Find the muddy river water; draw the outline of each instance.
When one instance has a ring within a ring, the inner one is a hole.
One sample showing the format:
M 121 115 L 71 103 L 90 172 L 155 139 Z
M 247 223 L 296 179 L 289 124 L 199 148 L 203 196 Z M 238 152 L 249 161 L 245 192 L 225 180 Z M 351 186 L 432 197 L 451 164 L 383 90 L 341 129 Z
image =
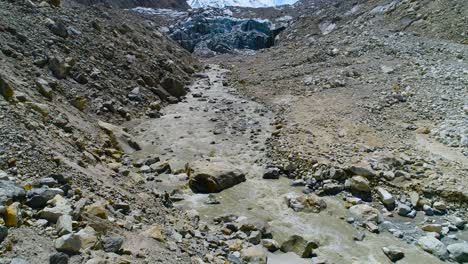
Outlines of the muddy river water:
M 397 263 L 442 263 L 436 258 L 413 245 L 399 239 L 386 231 L 379 234 L 366 233 L 366 238 L 362 241 L 354 241 L 353 238 L 359 231 L 343 219 L 348 214 L 343 201 L 337 197 L 326 197 L 327 208 L 318 214 L 295 212 L 286 206 L 285 197 L 290 192 L 301 193 L 301 188 L 290 186 L 291 181 L 285 178 L 277 180 L 262 180 L 262 168 L 257 161 L 264 159 L 265 141 L 271 134 L 274 115 L 262 105 L 240 96 L 223 81 L 225 71 L 216 65 L 211 65 L 206 71 L 204 76 L 200 76 L 190 87 L 191 93 L 184 102 L 168 106 L 162 110 L 164 114 L 161 118 L 147 120 L 136 125 L 137 139 L 143 143 L 143 150 L 135 155 L 145 156 L 155 154 L 170 161 L 173 170 L 183 169 L 187 163 L 202 159 L 209 160 L 226 160 L 234 164 L 248 173 L 247 181 L 215 195 L 220 204 L 205 204 L 207 194 L 193 194 L 187 187 L 181 195 L 183 200 L 175 204 L 177 206 L 198 211 L 202 220 L 210 222 L 213 217 L 225 214 L 233 214 L 244 217 L 266 220 L 272 227 L 274 240 L 297 234 L 318 242 L 320 247 L 313 251 L 321 258 L 326 259 L 330 263 L 391 263 L 382 251 L 382 247 L 392 245 L 401 248 L 406 257 Z M 311 259 L 302 259 L 291 253 L 278 252 L 269 254 L 268 263 L 278 264 L 311 263 Z M 174 176 L 160 175 L 160 181 L 154 183 L 154 188 L 169 189 L 180 183 L 180 180 L 173 181 Z

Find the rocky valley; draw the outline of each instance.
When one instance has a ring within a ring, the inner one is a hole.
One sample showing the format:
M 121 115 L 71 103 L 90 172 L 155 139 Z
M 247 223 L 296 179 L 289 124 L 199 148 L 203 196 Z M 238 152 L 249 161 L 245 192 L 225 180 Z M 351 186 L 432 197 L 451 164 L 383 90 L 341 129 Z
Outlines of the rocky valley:
M 24 264 L 29 263 L 194 263 L 267 264 L 336 263 L 468 263 L 468 2 L 461 0 L 359 0 L 246 1 L 172 1 L 0 0 L 0 263 Z

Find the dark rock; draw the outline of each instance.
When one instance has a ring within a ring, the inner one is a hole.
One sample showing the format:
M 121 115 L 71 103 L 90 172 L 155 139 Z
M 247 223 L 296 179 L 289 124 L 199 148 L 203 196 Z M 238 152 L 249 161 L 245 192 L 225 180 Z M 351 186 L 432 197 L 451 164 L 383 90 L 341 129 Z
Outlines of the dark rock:
M 178 98 L 187 94 L 187 92 L 184 87 L 184 84 L 178 80 L 173 77 L 165 77 L 161 82 L 161 86 L 171 95 Z
M 397 262 L 399 260 L 403 259 L 405 255 L 404 254 L 402 251 L 396 248 L 392 247 L 383 247 L 382 250 L 387 257 L 393 262 Z
M 106 252 L 113 252 L 115 253 L 119 251 L 123 243 L 124 242 L 123 237 L 118 236 L 115 236 L 111 237 L 106 237 L 101 240 L 103 249 Z
M 277 168 L 267 168 L 263 175 L 263 179 L 279 179 L 280 173 L 279 169 Z
M 0 243 L 3 242 L 8 235 L 8 228 L 5 226 L 4 225 L 0 225 Z
M 68 264 L 69 260 L 69 259 L 68 255 L 62 252 L 59 252 L 54 254 L 49 257 L 49 264 Z
M 53 188 L 43 187 L 36 189 L 32 190 L 27 193 L 27 199 L 26 204 L 32 208 L 36 209 L 39 208 L 45 207 L 48 201 L 53 198 L 55 197 L 55 195 L 59 194 L 63 196 L 64 192 L 63 190 L 58 188 Z

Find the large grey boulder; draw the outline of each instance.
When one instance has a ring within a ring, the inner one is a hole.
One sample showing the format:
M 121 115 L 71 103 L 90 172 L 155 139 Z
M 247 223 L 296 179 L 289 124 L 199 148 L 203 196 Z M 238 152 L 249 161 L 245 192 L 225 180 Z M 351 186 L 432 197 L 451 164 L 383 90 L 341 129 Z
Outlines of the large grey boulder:
M 354 218 L 359 221 L 365 222 L 369 221 L 371 222 L 380 223 L 384 220 L 380 212 L 376 209 L 366 204 L 359 204 L 353 206 L 349 208 L 349 211 Z
M 451 258 L 452 258 L 458 262 L 461 263 L 468 263 L 468 242 L 460 242 L 462 243 L 457 243 L 447 246 L 447 249 L 450 254 Z
M 344 186 L 352 191 L 354 191 L 368 193 L 371 191 L 370 185 L 369 181 L 365 178 L 361 176 L 354 176 L 346 181 Z
M 191 166 L 193 170 L 193 175 L 190 176 L 189 185 L 192 190 L 197 193 L 216 193 L 245 181 L 246 180 L 244 172 L 233 165 L 229 163 L 223 162 L 198 162 Z
M 447 257 L 447 249 L 445 245 L 440 241 L 432 235 L 422 236 L 417 242 L 417 245 L 421 247 L 423 250 L 436 256 L 443 259 Z
M 7 180 L 0 180 L 0 203 L 3 204 L 9 200 L 17 201 L 20 200 L 24 199 L 26 195 L 26 192 L 22 187 L 15 183 L 11 181 Z
M 55 242 L 55 247 L 57 251 L 66 253 L 71 254 L 76 254 L 80 252 L 81 246 L 81 241 L 79 236 L 75 234 L 68 234 L 58 238 Z

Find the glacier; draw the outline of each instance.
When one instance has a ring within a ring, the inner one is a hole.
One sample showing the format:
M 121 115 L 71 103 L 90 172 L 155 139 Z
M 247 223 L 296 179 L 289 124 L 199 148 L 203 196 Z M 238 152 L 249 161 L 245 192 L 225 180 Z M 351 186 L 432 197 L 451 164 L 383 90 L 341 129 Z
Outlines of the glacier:
M 208 7 L 223 8 L 228 6 L 249 7 L 255 8 L 268 7 L 274 7 L 284 5 L 291 5 L 297 2 L 299 0 L 188 0 L 187 3 L 193 8 L 201 8 Z

